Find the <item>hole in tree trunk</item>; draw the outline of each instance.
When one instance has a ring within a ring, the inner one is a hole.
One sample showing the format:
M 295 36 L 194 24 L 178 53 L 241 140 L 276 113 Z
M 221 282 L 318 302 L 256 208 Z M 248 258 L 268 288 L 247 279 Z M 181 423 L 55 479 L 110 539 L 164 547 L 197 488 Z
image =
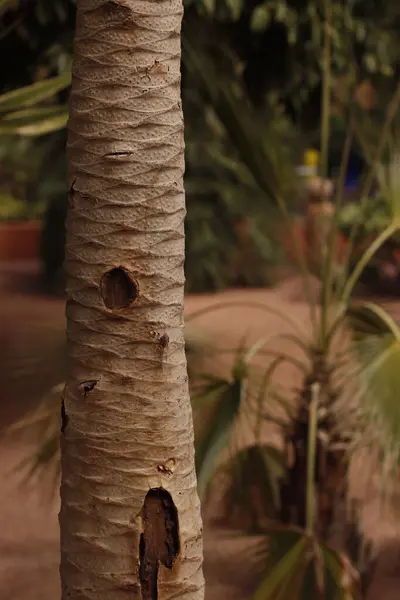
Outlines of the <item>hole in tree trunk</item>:
M 100 290 L 103 301 L 106 307 L 110 309 L 121 309 L 129 307 L 137 298 L 139 293 L 138 284 L 128 272 L 127 270 L 122 267 L 118 267 L 110 270 L 103 275 L 100 284 Z
M 167 491 L 161 488 L 155 488 L 148 492 L 145 499 L 141 515 L 143 526 L 143 532 L 140 537 L 139 552 L 140 567 L 139 572 L 142 600 L 158 600 L 158 575 L 160 564 L 171 570 L 174 562 L 180 552 L 178 513 L 171 496 Z

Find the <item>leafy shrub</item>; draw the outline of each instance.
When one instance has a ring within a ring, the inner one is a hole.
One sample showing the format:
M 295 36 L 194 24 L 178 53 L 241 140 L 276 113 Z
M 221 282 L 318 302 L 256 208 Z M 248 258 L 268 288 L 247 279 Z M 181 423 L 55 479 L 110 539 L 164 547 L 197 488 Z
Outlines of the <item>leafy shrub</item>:
M 21 221 L 41 219 L 44 211 L 44 202 L 28 203 L 18 199 L 9 194 L 0 194 L 0 221 Z

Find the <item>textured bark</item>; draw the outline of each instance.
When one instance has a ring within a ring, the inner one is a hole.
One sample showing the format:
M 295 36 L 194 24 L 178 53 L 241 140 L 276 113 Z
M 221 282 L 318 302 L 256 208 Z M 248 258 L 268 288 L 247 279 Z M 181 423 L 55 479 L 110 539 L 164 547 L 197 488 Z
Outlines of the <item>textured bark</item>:
M 201 521 L 194 466 L 193 433 L 183 334 L 184 191 L 183 186 L 184 157 L 183 120 L 180 99 L 180 32 L 183 0 L 79 0 L 68 142 L 70 191 L 66 254 L 69 363 L 67 383 L 62 406 L 61 564 L 62 600 L 202 600 L 203 594 Z

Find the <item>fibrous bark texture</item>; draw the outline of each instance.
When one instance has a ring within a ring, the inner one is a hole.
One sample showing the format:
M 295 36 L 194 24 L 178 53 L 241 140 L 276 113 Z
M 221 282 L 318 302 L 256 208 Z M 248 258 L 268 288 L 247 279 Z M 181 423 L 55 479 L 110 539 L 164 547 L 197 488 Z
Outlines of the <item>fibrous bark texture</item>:
M 62 408 L 61 562 L 62 600 L 203 600 L 201 520 L 194 467 L 193 433 L 184 347 L 183 326 L 184 197 L 183 180 L 184 162 L 183 119 L 180 101 L 180 32 L 183 0 L 78 0 L 78 9 L 68 146 L 70 187 L 66 253 L 69 368 Z

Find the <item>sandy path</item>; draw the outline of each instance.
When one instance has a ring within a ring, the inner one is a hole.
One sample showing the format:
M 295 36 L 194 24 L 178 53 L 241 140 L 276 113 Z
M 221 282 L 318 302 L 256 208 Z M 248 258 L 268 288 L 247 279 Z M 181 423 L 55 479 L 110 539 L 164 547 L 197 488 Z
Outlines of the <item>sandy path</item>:
M 57 503 L 47 505 L 37 489 L 20 489 L 8 474 L 26 453 L 26 448 L 21 444 L 0 444 L 0 600 L 56 600 L 59 596 Z M 213 530 L 206 522 L 205 533 L 205 572 L 207 580 L 207 600 L 245 600 L 250 597 L 251 580 L 245 558 L 247 550 L 254 542 L 235 533 Z M 224 310 L 209 313 L 196 320 L 196 330 L 215 343 L 227 347 L 243 339 L 254 340 L 266 334 L 290 331 L 290 324 L 257 309 L 247 311 L 240 307 L 231 307 Z M 64 302 L 27 293 L 11 286 L 12 278 L 3 272 L 0 282 L 3 286 L 1 305 L 0 331 L 4 341 L 18 330 L 24 332 L 35 322 L 51 322 L 63 329 Z M 379 533 L 383 547 L 380 563 L 368 600 L 394 600 L 400 598 L 400 532 L 396 531 L 400 522 L 395 516 L 380 515 L 373 492 L 368 501 L 367 520 L 369 529 Z M 264 302 L 294 316 L 307 326 L 307 307 L 289 287 L 283 286 L 280 290 L 234 291 L 216 296 L 197 296 L 186 299 L 187 314 L 219 301 L 228 302 Z M 0 402 L 0 423 L 8 422 L 21 412 L 22 406 L 14 400 L 13 404 Z M 294 381 L 294 372 L 289 370 L 281 373 L 281 377 Z M 392 308 L 396 313 L 399 305 L 393 304 Z M 7 372 L 0 375 L 6 380 Z M 30 405 L 29 398 L 23 405 Z

